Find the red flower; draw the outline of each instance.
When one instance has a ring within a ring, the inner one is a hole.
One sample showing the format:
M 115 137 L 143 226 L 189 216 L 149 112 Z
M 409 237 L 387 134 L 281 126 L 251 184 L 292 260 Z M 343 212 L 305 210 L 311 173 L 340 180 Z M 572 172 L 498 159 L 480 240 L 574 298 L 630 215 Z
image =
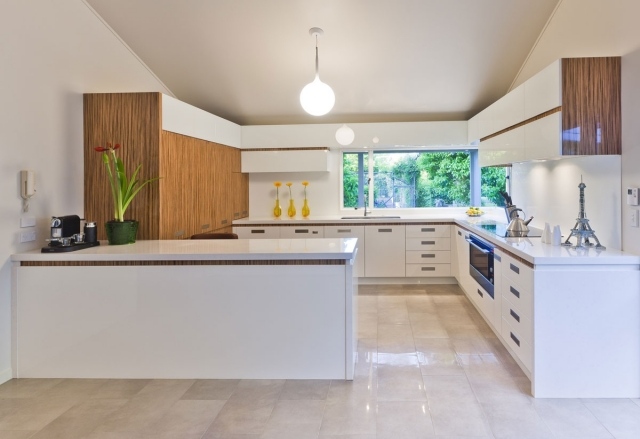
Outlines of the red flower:
M 114 146 L 110 143 L 105 144 L 107 145 L 106 147 L 98 146 L 99 147 L 94 147 L 94 150 L 97 152 L 103 152 L 111 150 L 115 150 L 121 147 L 121 145 L 119 144 L 117 144 Z
M 107 148 L 106 148 L 99 146 L 98 147 L 94 147 L 94 150 L 98 152 L 102 152 L 107 151 Z

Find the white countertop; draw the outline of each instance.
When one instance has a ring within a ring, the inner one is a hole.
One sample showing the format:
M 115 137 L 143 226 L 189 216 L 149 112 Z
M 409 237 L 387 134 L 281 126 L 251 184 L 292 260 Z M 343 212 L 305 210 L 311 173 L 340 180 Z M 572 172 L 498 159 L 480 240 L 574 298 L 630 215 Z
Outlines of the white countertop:
M 291 219 L 287 217 L 283 217 L 276 219 L 272 217 L 252 217 L 232 221 L 234 226 L 243 226 L 261 224 L 267 224 L 276 226 L 291 225 L 314 224 L 324 224 L 347 223 L 364 224 L 373 224 L 382 222 L 387 223 L 393 223 L 430 222 L 452 222 L 457 218 L 462 218 L 466 215 L 444 214 L 432 214 L 426 215 L 422 214 L 408 215 L 401 215 L 400 218 L 386 218 L 382 215 L 377 213 L 365 218 L 362 214 L 356 213 L 355 214 L 339 216 L 316 216 L 309 218 L 297 218 Z M 342 219 L 343 216 L 359 217 L 354 219 Z M 393 216 L 393 213 L 389 213 L 388 216 Z
M 331 239 L 251 239 L 229 240 L 160 240 L 138 241 L 134 244 L 110 246 L 104 241 L 98 246 L 72 252 L 58 253 L 41 253 L 40 249 L 12 255 L 11 261 L 137 261 L 182 260 L 288 260 L 297 259 L 304 260 L 337 259 L 342 260 L 354 258 L 357 238 L 333 238 Z

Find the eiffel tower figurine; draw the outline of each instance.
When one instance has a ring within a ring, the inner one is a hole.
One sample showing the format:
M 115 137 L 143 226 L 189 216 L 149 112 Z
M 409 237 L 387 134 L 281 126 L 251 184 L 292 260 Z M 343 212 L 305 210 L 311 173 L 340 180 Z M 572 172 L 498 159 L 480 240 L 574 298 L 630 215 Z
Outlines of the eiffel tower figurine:
M 590 240 L 591 237 L 596 241 L 595 248 L 598 250 L 606 250 L 605 246 L 601 245 L 594 231 L 589 225 L 589 221 L 586 217 L 585 211 L 584 190 L 586 186 L 582 181 L 582 176 L 581 179 L 581 183 L 578 185 L 579 189 L 579 215 L 576 223 L 569 236 L 562 245 L 577 248 L 586 248 L 595 246 Z M 570 239 L 575 236 L 577 240 L 575 247 L 571 244 Z

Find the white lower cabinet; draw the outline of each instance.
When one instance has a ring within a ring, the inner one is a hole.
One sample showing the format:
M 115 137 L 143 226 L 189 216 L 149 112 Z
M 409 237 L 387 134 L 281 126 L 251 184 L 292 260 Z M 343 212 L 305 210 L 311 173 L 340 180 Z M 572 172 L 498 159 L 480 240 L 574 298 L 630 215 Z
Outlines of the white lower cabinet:
M 365 277 L 405 277 L 405 225 L 371 225 L 365 227 Z
M 405 272 L 407 277 L 449 277 L 452 275 L 451 268 L 451 243 L 450 234 L 451 226 L 447 225 L 406 225 L 406 252 L 405 256 L 406 264 Z
M 365 226 L 353 226 L 350 225 L 346 226 L 324 226 L 324 238 L 358 238 L 357 246 L 358 250 L 356 260 L 357 276 L 362 277 L 365 273 Z
M 267 227 L 233 227 L 233 233 L 237 234 L 239 239 L 280 239 L 280 227 L 272 226 Z
M 324 226 L 287 226 L 280 228 L 280 238 L 285 239 L 299 239 L 320 238 L 324 237 Z

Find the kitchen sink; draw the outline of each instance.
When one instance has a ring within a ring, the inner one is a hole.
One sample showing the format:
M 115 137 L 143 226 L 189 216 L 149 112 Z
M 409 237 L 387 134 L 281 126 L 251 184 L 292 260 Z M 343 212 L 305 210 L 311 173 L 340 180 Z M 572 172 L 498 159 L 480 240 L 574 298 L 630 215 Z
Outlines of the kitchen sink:
M 402 217 L 398 216 L 394 216 L 374 215 L 370 215 L 366 216 L 347 216 L 341 217 L 341 219 L 348 220 L 367 220 L 372 219 L 370 220 L 381 219 L 399 219 Z

